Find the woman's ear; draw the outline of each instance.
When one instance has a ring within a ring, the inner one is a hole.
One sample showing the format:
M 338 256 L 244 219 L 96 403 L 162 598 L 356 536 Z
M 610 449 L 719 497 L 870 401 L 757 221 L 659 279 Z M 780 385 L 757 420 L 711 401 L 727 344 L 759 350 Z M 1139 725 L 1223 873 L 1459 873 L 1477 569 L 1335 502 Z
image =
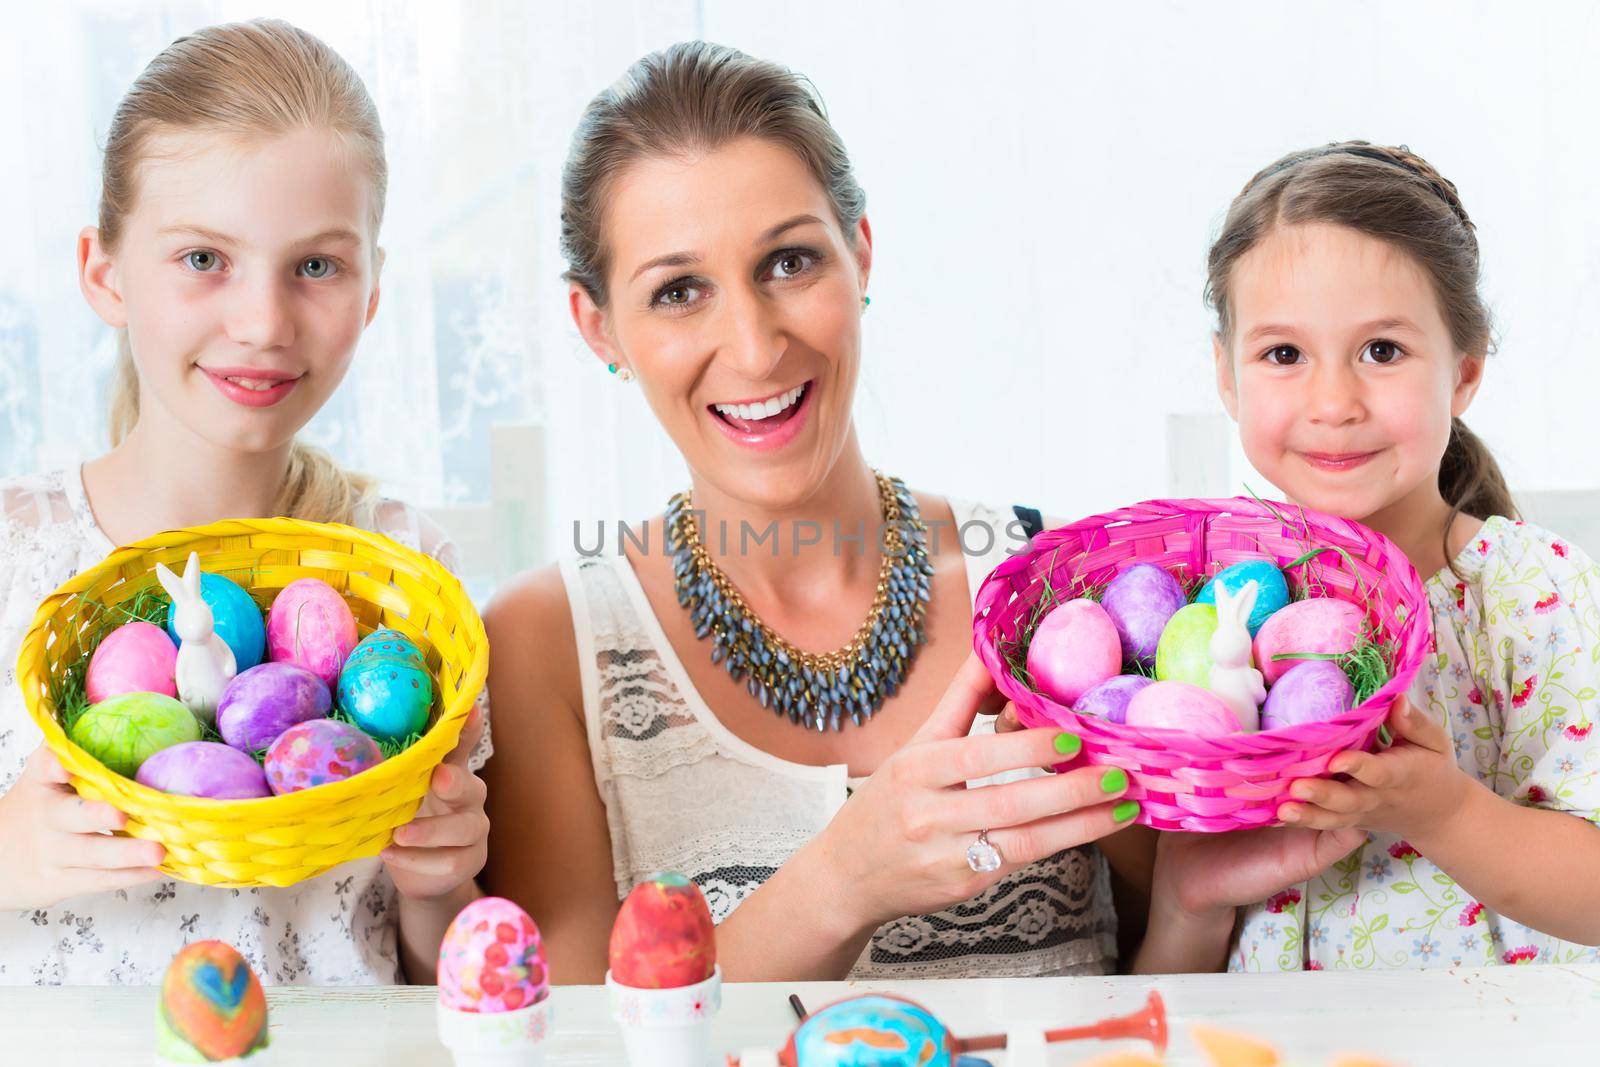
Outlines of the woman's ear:
M 1481 384 L 1486 367 L 1486 356 L 1466 356 L 1457 362 L 1456 381 L 1452 399 L 1452 416 L 1458 418 L 1464 415 L 1472 402 Z
M 1231 418 L 1238 422 L 1238 408 L 1236 378 L 1230 355 L 1220 334 L 1213 333 L 1213 351 L 1218 395 Z
M 127 327 L 127 316 L 113 259 L 100 240 L 97 227 L 86 227 L 78 234 L 77 259 L 80 289 L 93 310 L 113 330 Z
M 859 287 L 862 293 L 866 292 L 872 264 L 872 234 L 870 222 L 864 215 L 857 223 L 854 235 L 854 252 L 858 267 Z
M 621 364 L 616 354 L 616 347 L 610 335 L 606 313 L 596 303 L 586 287 L 573 281 L 569 286 L 569 306 L 574 323 L 587 345 L 599 360 L 606 365 Z

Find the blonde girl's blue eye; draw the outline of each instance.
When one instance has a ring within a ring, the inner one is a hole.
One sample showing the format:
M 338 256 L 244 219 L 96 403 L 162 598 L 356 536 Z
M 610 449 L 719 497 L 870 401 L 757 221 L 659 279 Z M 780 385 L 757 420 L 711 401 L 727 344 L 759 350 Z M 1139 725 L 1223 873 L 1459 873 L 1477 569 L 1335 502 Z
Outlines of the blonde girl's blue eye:
M 213 272 L 220 268 L 220 257 L 214 252 L 207 250 L 196 250 L 185 253 L 184 258 L 185 265 L 190 269 L 200 273 Z
M 300 267 L 300 273 L 309 278 L 316 279 L 321 279 L 329 277 L 336 273 L 338 268 L 332 260 L 326 257 L 310 257 L 303 261 Z
M 1399 360 L 1403 356 L 1403 351 L 1396 343 L 1383 340 L 1375 340 L 1367 344 L 1363 349 L 1361 355 L 1361 361 L 1383 366 L 1391 365 Z

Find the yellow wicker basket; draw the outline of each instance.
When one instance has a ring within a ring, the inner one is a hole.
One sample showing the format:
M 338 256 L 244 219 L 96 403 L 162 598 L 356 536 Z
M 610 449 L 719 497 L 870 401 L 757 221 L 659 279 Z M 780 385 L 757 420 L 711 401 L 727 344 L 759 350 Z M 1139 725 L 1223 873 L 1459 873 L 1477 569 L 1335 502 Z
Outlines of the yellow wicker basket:
M 128 815 L 127 834 L 161 842 L 167 850 L 162 870 L 183 881 L 224 887 L 289 886 L 347 861 L 375 855 L 390 843 L 393 829 L 410 821 L 426 792 L 434 769 L 453 748 L 486 678 L 489 651 L 483 624 L 459 582 L 442 565 L 383 536 L 352 527 L 284 519 L 236 520 L 163 533 L 116 550 L 98 565 L 72 578 L 42 603 L 20 648 L 18 678 L 28 710 L 83 797 L 107 802 Z M 417 643 L 437 681 L 435 703 L 424 737 L 404 751 L 353 778 L 291 794 L 252 800 L 218 800 L 165 794 L 114 773 L 67 738 L 51 695 L 64 670 L 82 653 L 76 630 L 87 626 L 80 605 L 119 605 L 158 585 L 153 569 L 158 562 L 180 568 L 191 551 L 198 552 L 204 569 L 239 582 L 264 609 L 284 586 L 301 577 L 321 578 L 346 596 L 363 635 L 383 626 L 399 630 Z

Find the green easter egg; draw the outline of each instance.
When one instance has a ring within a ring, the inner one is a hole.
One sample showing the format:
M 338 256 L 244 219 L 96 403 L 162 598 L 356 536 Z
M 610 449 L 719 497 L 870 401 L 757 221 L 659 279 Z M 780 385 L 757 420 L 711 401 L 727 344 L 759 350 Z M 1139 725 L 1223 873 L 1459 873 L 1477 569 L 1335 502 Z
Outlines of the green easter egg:
M 1163 681 L 1179 681 L 1209 689 L 1212 660 L 1209 647 L 1211 638 L 1218 627 L 1218 618 L 1215 606 L 1211 604 L 1192 604 L 1182 608 L 1174 614 L 1163 631 L 1157 648 L 1155 664 L 1156 679 Z
M 181 743 L 201 740 L 201 724 L 183 703 L 162 694 L 136 692 L 114 696 L 91 706 L 78 718 L 69 731 L 70 739 L 114 772 L 132 779 L 145 760 L 158 751 Z

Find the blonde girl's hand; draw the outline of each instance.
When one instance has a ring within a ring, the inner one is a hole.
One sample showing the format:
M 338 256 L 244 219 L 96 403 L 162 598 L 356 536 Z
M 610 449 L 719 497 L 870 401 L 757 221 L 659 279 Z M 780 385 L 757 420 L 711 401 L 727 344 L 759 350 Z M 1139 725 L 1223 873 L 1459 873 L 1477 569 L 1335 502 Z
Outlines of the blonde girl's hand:
M 31 754 L 20 777 L 0 799 L 0 911 L 46 908 L 72 897 L 129 888 L 163 878 L 157 868 L 166 856 L 161 844 L 115 834 L 126 827 L 127 815 L 107 804 L 82 799 L 71 786 L 66 771 L 52 752 L 42 745 Z
M 1330 760 L 1329 773 L 1351 776 L 1348 782 L 1308 778 L 1294 783 L 1289 791 L 1293 800 L 1280 806 L 1277 816 L 1288 825 L 1324 830 L 1354 826 L 1410 837 L 1428 836 L 1460 809 L 1473 781 L 1456 764 L 1453 743 L 1446 729 L 1398 697 L 1387 722 L 1396 742 L 1388 749 L 1375 753 L 1345 751 Z
M 998 699 L 983 663 L 971 656 L 919 733 L 884 763 L 843 806 L 828 827 L 806 847 L 823 864 L 825 892 L 850 914 L 856 929 L 870 928 L 893 918 L 936 911 L 975 896 L 1011 872 L 1072 847 L 1091 842 L 1128 825 L 1139 810 L 1136 802 L 1121 802 L 1129 784 L 1124 771 L 1095 767 L 970 788 L 966 783 L 1008 771 L 1029 770 L 1074 756 L 1082 744 L 1075 735 L 1050 728 L 968 736 L 977 713 Z M 982 832 L 999 853 L 1002 865 L 991 871 L 972 870 L 966 854 Z
M 482 710 L 474 705 L 456 746 L 434 771 L 429 791 L 411 822 L 395 830 L 392 845 L 380 854 L 401 895 L 424 903 L 448 896 L 476 877 L 486 863 L 489 823 L 485 810 L 486 787 L 482 779 L 468 769 L 468 760 L 483 735 Z

